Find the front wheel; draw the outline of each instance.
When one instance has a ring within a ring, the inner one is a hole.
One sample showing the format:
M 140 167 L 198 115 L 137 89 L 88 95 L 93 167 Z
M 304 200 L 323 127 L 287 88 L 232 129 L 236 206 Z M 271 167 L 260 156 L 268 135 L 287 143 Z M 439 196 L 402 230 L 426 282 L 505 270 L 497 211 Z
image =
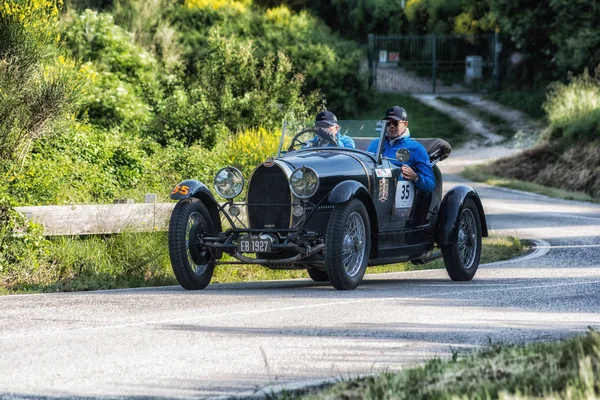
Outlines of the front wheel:
M 356 288 L 362 280 L 366 270 L 370 248 L 370 223 L 367 211 L 363 203 L 356 198 L 346 203 L 336 205 L 330 217 L 326 233 L 325 244 L 325 256 L 327 273 L 332 284 L 337 290 L 351 290 Z
M 215 232 L 213 222 L 207 209 L 199 198 L 187 198 L 180 201 L 175 205 L 170 220 L 168 238 L 169 252 L 172 268 L 176 278 L 182 287 L 188 290 L 196 290 L 203 289 L 209 284 L 213 274 L 215 264 L 215 260 L 208 248 L 201 246 L 198 242 L 198 237 L 206 233 L 211 234 Z
M 457 244 L 442 247 L 442 253 L 446 269 L 451 279 L 455 281 L 470 281 L 474 276 L 478 268 L 482 246 L 482 240 L 481 223 L 478 210 L 473 200 L 469 198 L 465 202 L 459 219 L 458 236 Z

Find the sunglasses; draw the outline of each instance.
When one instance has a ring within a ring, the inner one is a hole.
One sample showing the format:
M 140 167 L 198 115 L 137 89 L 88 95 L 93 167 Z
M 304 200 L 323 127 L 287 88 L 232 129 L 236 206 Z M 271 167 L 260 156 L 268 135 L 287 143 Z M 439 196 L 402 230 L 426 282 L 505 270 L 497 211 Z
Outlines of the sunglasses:
M 390 121 L 388 122 L 389 126 L 396 127 L 398 127 L 402 122 L 402 124 L 406 121 L 400 120 L 398 121 Z

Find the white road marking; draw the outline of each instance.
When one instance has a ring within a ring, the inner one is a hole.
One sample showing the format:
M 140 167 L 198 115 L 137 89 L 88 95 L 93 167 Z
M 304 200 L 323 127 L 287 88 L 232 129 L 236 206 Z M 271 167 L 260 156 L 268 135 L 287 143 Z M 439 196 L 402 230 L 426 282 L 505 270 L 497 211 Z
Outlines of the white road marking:
M 482 264 L 482 266 L 494 266 L 518 262 L 528 261 L 542 256 L 548 253 L 551 249 L 551 245 L 544 240 L 540 239 L 531 239 L 535 244 L 533 252 L 522 257 L 513 258 L 508 260 L 500 261 L 486 264 Z
M 540 248 L 558 249 L 563 248 L 591 248 L 600 247 L 600 244 L 595 244 L 591 245 L 557 245 L 541 246 L 537 248 Z

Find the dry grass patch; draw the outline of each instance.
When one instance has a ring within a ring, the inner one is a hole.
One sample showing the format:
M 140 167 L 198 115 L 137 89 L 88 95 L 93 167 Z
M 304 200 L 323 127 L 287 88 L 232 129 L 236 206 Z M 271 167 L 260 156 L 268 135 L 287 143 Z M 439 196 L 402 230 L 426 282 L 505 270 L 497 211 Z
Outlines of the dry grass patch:
M 463 176 L 472 180 L 498 186 L 533 192 L 549 196 L 566 199 L 596 202 L 600 201 L 600 141 L 576 145 L 564 151 L 557 145 L 544 144 L 533 148 L 511 157 L 501 159 L 487 165 L 470 167 L 463 171 Z

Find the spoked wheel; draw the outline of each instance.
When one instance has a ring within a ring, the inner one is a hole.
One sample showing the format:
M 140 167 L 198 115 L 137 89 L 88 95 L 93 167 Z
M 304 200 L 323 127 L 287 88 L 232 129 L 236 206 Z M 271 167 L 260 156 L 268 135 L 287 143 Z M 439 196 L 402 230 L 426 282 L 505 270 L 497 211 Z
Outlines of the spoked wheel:
M 449 246 L 442 247 L 442 253 L 447 272 L 452 280 L 457 281 L 468 281 L 472 279 L 477 271 L 480 259 L 482 246 L 481 222 L 477 208 L 472 199 L 467 199 L 460 215 L 458 237 L 457 244 Z
M 313 281 L 318 282 L 325 282 L 329 281 L 329 277 L 326 271 L 316 268 L 307 268 L 307 270 L 308 274 Z
M 171 265 L 177 280 L 183 288 L 190 290 L 203 289 L 209 284 L 213 274 L 215 264 L 215 260 L 208 248 L 200 246 L 198 242 L 198 236 L 204 233 L 214 233 L 214 226 L 209 213 L 202 201 L 196 198 L 186 198 L 176 204 L 170 219 L 168 240 Z
M 337 205 L 331 215 L 327 228 L 325 253 L 327 273 L 332 284 L 337 290 L 348 290 L 355 289 L 362 280 L 366 270 L 370 248 L 370 224 L 367 212 L 363 203 L 356 198 L 346 203 Z

